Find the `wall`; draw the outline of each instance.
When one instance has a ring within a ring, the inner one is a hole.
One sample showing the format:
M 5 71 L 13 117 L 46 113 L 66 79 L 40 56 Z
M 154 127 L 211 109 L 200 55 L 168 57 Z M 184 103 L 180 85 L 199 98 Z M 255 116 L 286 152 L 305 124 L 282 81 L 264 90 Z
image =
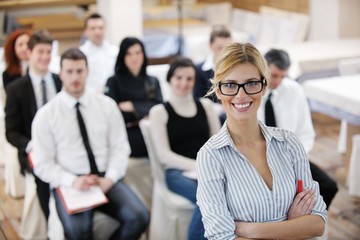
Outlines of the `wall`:
M 131 36 L 137 37 L 141 38 L 143 34 L 142 1 L 140 0 L 97 0 L 97 7 L 99 12 L 105 18 L 106 22 L 106 35 L 108 40 L 113 44 L 118 46 L 124 37 Z
M 260 7 L 260 6 L 264 5 L 266 6 L 279 8 L 285 10 L 301 13 L 303 13 L 307 14 L 309 11 L 309 7 L 308 0 L 228 0 L 230 1 L 227 1 L 232 3 L 233 7 L 239 8 L 251 11 L 258 12 Z M 223 0 L 198 0 L 199 3 L 211 3 L 224 2 Z
M 340 22 L 339 31 L 339 36 L 342 38 L 351 38 L 355 37 L 359 38 L 360 36 L 360 0 L 345 0 L 347 1 L 342 0 L 340 5 L 339 8 L 339 18 Z
M 334 39 L 338 38 L 339 34 L 339 10 L 338 12 L 339 7 L 338 0 L 310 0 L 310 15 L 311 21 L 309 37 L 310 40 Z
M 310 33 L 310 40 L 334 39 L 343 38 L 360 38 L 360 0 L 310 0 L 310 14 L 311 18 Z

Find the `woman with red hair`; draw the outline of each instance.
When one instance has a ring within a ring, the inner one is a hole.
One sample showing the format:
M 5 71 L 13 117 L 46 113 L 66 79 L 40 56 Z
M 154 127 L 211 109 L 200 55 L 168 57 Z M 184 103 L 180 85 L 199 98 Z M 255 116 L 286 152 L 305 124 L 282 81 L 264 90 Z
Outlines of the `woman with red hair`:
M 3 73 L 3 83 L 4 89 L 10 83 L 16 79 L 26 74 L 28 66 L 27 62 L 28 58 L 28 45 L 27 45 L 30 35 L 30 31 L 23 29 L 19 29 L 12 32 L 8 37 L 4 45 L 4 52 L 6 65 L 6 69 Z

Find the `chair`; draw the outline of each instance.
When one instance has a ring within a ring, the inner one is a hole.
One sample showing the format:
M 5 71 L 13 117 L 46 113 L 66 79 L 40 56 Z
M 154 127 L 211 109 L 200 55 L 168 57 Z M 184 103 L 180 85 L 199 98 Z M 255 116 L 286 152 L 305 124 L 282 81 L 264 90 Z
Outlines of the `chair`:
M 159 65 L 151 65 L 147 66 L 147 72 L 149 75 L 157 77 L 159 81 L 163 98 L 165 101 L 169 99 L 171 90 L 170 91 L 170 87 L 167 81 L 166 80 L 166 74 L 169 68 L 169 64 L 163 64 Z
M 146 207 L 149 211 L 151 209 L 152 191 L 153 184 L 153 180 L 151 172 L 151 167 L 148 158 L 138 158 L 130 157 L 129 160 L 127 169 L 124 181 L 138 197 Z
M 348 180 L 347 178 L 349 189 L 349 195 L 355 197 L 360 198 L 360 175 L 358 174 L 358 170 L 360 167 L 360 136 L 359 134 L 352 136 L 352 149 L 351 158 L 350 162 Z
M 4 176 L 5 188 L 4 190 L 6 194 L 14 198 L 20 198 L 24 197 L 25 193 L 25 180 L 24 176 L 20 173 L 20 164 L 18 158 L 18 150 L 10 144 L 9 144 L 5 138 L 5 133 L 0 130 L 0 141 L 2 145 L 0 148 L 1 150 L 4 163 Z
M 149 240 L 178 240 L 187 239 L 188 226 L 189 226 L 193 212 L 194 206 L 190 201 L 183 197 L 170 191 L 167 187 L 165 180 L 164 171 L 158 157 L 160 153 L 156 151 L 154 144 L 156 144 L 156 138 L 151 133 L 151 125 L 149 120 L 144 119 L 140 121 L 140 126 L 147 148 L 154 181 L 151 218 L 150 227 L 150 233 Z
M 37 196 L 35 179 L 33 175 L 29 173 L 25 173 L 25 189 L 24 204 L 22 212 L 20 227 L 19 232 L 21 239 L 28 240 L 36 239 L 43 240 L 47 239 L 46 226 L 46 220 L 40 206 L 40 204 Z
M 350 59 L 346 59 L 339 61 L 338 67 L 341 75 L 351 75 L 360 74 L 360 58 L 352 58 Z M 341 123 L 339 136 L 338 145 L 338 151 L 341 153 L 345 153 L 347 148 L 347 121 L 342 119 Z

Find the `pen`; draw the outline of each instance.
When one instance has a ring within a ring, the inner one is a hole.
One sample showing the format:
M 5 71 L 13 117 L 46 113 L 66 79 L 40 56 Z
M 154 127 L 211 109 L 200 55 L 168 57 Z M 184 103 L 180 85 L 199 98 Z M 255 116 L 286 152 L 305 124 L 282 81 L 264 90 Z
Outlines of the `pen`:
M 303 181 L 302 180 L 298 180 L 297 183 L 297 193 L 298 193 L 302 192 L 303 188 Z

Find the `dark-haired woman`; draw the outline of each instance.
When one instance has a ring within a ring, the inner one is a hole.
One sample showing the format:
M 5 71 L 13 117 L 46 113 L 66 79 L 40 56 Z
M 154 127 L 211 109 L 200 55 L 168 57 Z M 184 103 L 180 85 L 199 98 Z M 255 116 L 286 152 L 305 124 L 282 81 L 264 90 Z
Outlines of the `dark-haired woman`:
M 153 134 L 157 136 L 155 147 L 162 153 L 159 160 L 161 161 L 165 169 L 166 182 L 169 189 L 174 192 L 190 200 L 195 206 L 195 208 L 188 232 L 188 239 L 204 239 L 204 228 L 201 219 L 201 215 L 196 203 L 196 192 L 197 188 L 196 171 L 196 155 L 199 150 L 208 139 L 220 129 L 220 122 L 212 103 L 209 99 L 203 98 L 196 100 L 192 95 L 195 83 L 196 68 L 192 61 L 187 58 L 178 57 L 171 62 L 167 77 L 172 93 L 168 102 L 158 105 L 151 109 L 149 117 L 150 118 Z
M 137 38 L 128 37 L 121 42 L 119 52 L 115 66 L 115 75 L 109 78 L 107 82 L 105 93 L 116 101 L 123 115 L 126 124 L 129 141 L 131 148 L 131 156 L 136 157 L 143 157 L 147 156 L 146 146 L 138 124 L 141 119 L 147 116 L 151 107 L 163 101 L 159 82 L 157 78 L 147 75 L 146 71 L 147 63 L 146 55 L 143 43 Z

